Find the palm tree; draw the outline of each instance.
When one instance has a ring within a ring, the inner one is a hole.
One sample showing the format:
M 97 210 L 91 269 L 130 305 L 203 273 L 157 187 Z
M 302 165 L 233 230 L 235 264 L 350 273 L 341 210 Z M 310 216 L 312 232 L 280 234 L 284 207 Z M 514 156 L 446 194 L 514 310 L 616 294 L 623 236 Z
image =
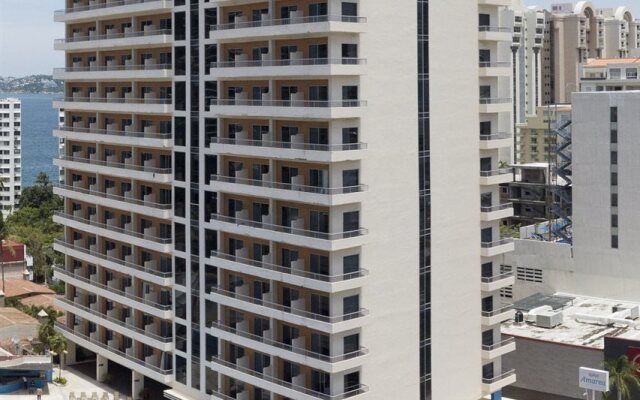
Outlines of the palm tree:
M 62 378 L 61 377 L 62 362 L 64 350 L 65 352 L 67 348 L 67 342 L 65 337 L 59 333 L 55 333 L 54 335 L 49 338 L 49 346 L 52 351 L 58 354 L 59 360 L 59 374 L 58 379 Z
M 616 389 L 618 400 L 627 399 L 631 399 L 632 389 L 640 389 L 640 379 L 638 376 L 638 371 L 635 363 L 629 361 L 628 356 L 624 355 L 614 359 L 606 360 L 603 364 L 604 368 L 609 372 L 609 378 L 611 386 Z

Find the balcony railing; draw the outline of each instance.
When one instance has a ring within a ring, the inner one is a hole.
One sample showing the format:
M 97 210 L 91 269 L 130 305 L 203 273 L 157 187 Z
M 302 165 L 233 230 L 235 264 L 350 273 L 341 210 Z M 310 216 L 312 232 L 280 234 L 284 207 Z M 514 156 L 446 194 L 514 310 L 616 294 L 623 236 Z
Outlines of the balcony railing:
M 479 32 L 489 32 L 508 33 L 512 33 L 514 29 L 507 27 L 486 26 L 479 26 Z
M 480 134 L 480 140 L 483 141 L 499 140 L 512 138 L 512 135 L 509 133 L 496 133 L 492 134 Z
M 310 23 L 329 22 L 363 23 L 367 22 L 365 17 L 337 15 L 322 15 L 320 16 L 308 16 L 288 18 L 278 19 L 270 19 L 232 23 L 220 24 L 211 26 L 211 31 L 248 28 L 300 24 Z
M 339 400 L 347 398 L 367 392 L 369 387 L 360 383 L 357 387 L 342 393 L 332 395 L 315 391 L 311 389 L 288 382 L 275 377 L 264 374 L 249 368 L 243 367 L 220 358 L 216 356 L 212 356 L 211 361 L 220 365 L 237 370 L 243 373 L 250 375 L 259 379 L 265 380 L 290 389 L 300 392 L 318 399 L 331 400 Z
M 89 220 L 65 213 L 61 211 L 55 211 L 53 215 L 63 218 L 83 223 L 92 226 L 123 234 L 141 239 L 147 240 L 162 244 L 172 244 L 172 238 L 162 238 L 153 236 L 138 232 L 128 230 L 118 227 L 99 222 Z
M 508 345 L 514 343 L 515 343 L 515 338 L 511 337 L 500 342 L 494 343 L 490 345 L 482 345 L 482 350 L 487 351 L 492 351 Z
M 124 163 L 109 162 L 100 160 L 61 155 L 56 158 L 59 160 L 84 163 L 115 168 L 139 171 L 146 172 L 150 172 L 156 174 L 170 175 L 172 172 L 171 168 L 165 168 L 149 167 Z
M 59 100 L 61 101 L 68 102 L 80 102 L 103 103 L 135 104 L 154 104 L 167 105 L 172 104 L 172 98 L 143 98 L 121 97 L 71 97 L 65 97 Z
M 116 136 L 131 137 L 139 138 L 162 139 L 166 140 L 173 138 L 171 133 L 142 132 L 114 130 L 108 129 L 102 129 L 66 126 L 57 128 L 57 130 L 68 132 L 85 133 Z
M 285 350 L 308 357 L 331 363 L 339 362 L 345 360 L 350 359 L 364 355 L 368 353 L 368 349 L 361 347 L 360 349 L 350 353 L 333 356 L 326 355 L 308 350 L 291 346 L 275 340 L 252 334 L 252 333 L 241 331 L 223 324 L 222 322 L 211 322 L 211 327 L 239 336 Z
M 498 274 L 490 276 L 485 276 L 481 277 L 481 282 L 484 283 L 492 283 L 505 279 L 509 278 L 513 276 L 513 273 L 500 273 L 502 274 Z
M 94 286 L 125 297 L 130 300 L 150 306 L 158 309 L 164 311 L 168 311 L 172 309 L 172 304 L 163 304 L 147 299 L 146 299 L 127 293 L 124 291 L 104 284 L 84 277 L 71 272 L 59 267 L 53 267 L 53 270 L 58 273 L 62 274 L 83 282 L 92 286 Z
M 255 140 L 215 137 L 211 137 L 211 143 L 219 144 L 234 145 L 258 147 L 264 147 L 288 149 L 314 151 L 345 151 L 366 149 L 367 145 L 364 143 L 356 143 L 334 144 L 333 145 L 325 144 L 300 143 L 275 141 Z
M 352 231 L 332 233 L 307 230 L 279 225 L 271 224 L 257 221 L 247 220 L 222 215 L 213 213 L 211 215 L 211 219 L 235 224 L 264 229 L 308 237 L 326 240 L 335 240 L 361 236 L 367 234 L 368 230 L 364 228 L 360 228 L 356 230 Z
M 500 375 L 488 378 L 483 377 L 481 381 L 485 384 L 492 384 L 512 376 L 515 375 L 515 369 L 514 371 L 513 369 L 509 371 L 501 374 Z
M 482 61 L 480 62 L 479 63 L 479 67 L 482 68 L 506 68 L 511 67 L 511 62 L 496 62 L 486 61 Z
M 76 308 L 118 325 L 122 327 L 136 332 L 162 342 L 165 343 L 169 343 L 173 341 L 173 336 L 164 337 L 145 330 L 132 325 L 118 319 L 102 313 L 63 297 L 58 297 L 57 300 Z
M 75 66 L 60 68 L 55 68 L 53 73 L 76 72 L 93 72 L 116 71 L 127 71 L 150 70 L 172 70 L 172 64 L 146 64 L 144 65 L 112 65 L 90 66 Z
M 161 210 L 172 210 L 172 203 L 166 203 L 164 204 L 160 203 L 150 202 L 133 198 L 105 193 L 100 191 L 95 191 L 63 184 L 59 184 L 58 187 L 62 189 L 85 194 L 109 199 L 128 203 L 141 206 L 149 207 Z
M 95 251 L 71 244 L 59 239 L 55 239 L 54 243 L 71 250 L 78 251 L 101 259 L 119 264 L 123 266 L 154 275 L 163 278 L 170 278 L 172 274 L 171 270 L 167 271 L 163 271 L 138 265 L 118 258 L 109 256 L 100 252 Z
M 68 333 L 100 347 L 111 352 L 127 359 L 141 366 L 152 370 L 160 374 L 165 375 L 173 375 L 173 369 L 164 369 L 148 363 L 133 356 L 129 355 L 98 340 L 89 337 L 84 334 L 77 332 L 58 321 L 55 321 L 55 327 Z
M 513 203 L 502 203 L 504 204 L 500 204 L 492 206 L 485 207 L 481 207 L 481 212 L 485 213 L 499 211 L 511 208 L 513 207 Z
M 331 101 L 327 100 L 263 100 L 241 99 L 210 99 L 210 105 L 215 106 L 250 106 L 273 107 L 296 107 L 315 108 L 344 107 L 350 108 L 366 106 L 368 102 L 360 100 L 335 100 Z
M 505 98 L 497 98 L 481 97 L 480 100 L 480 104 L 482 105 L 495 104 L 504 104 L 511 103 L 512 99 L 507 97 Z
M 507 244 L 513 243 L 513 238 L 504 238 L 499 240 L 490 242 L 481 242 L 481 247 L 484 248 L 491 248 Z
M 118 33 L 105 34 L 97 35 L 98 34 L 90 35 L 86 35 L 56 39 L 55 39 L 54 43 L 56 44 L 71 43 L 104 40 L 128 38 L 139 37 L 145 37 L 163 35 L 172 35 L 172 30 L 168 29 L 162 29 L 158 30 L 139 31 Z
M 254 267 L 266 269 L 280 273 L 288 274 L 330 283 L 343 281 L 363 277 L 368 275 L 368 271 L 365 269 L 360 269 L 354 272 L 340 275 L 325 275 L 286 267 L 265 262 L 240 257 L 212 250 L 211 253 L 211 257 L 215 257 L 242 264 Z
M 501 168 L 496 170 L 492 170 L 480 171 L 480 176 L 483 177 L 489 177 L 510 174 L 513 172 L 513 168 Z
M 331 316 L 319 314 L 304 310 L 297 309 L 293 307 L 288 307 L 281 304 L 270 302 L 265 300 L 244 295 L 224 289 L 218 286 L 214 286 L 210 288 L 212 293 L 218 294 L 230 298 L 236 299 L 245 302 L 288 313 L 292 315 L 298 316 L 317 321 L 328 323 L 337 323 L 359 318 L 364 317 L 370 313 L 367 309 L 361 308 L 359 311 L 342 315 Z
M 493 317 L 509 311 L 514 310 L 514 309 L 513 305 L 507 305 L 500 308 L 488 311 L 482 311 L 482 316 L 485 317 Z
M 90 5 L 76 6 L 68 8 L 55 11 L 55 15 L 58 16 L 70 13 L 84 11 L 115 7 L 135 4 L 156 2 L 161 0 L 121 0 L 117 1 L 109 1 Z
M 325 65 L 359 65 L 366 64 L 366 59 L 360 58 L 352 58 L 345 57 L 341 58 L 316 58 L 294 59 L 259 60 L 245 60 L 221 62 L 213 62 L 210 64 L 211 68 L 223 68 L 246 67 L 262 67 L 285 66 L 302 66 Z
M 218 175 L 215 174 L 210 176 L 211 181 L 230 183 L 268 188 L 302 192 L 326 195 L 333 195 L 362 192 L 368 189 L 366 185 L 358 185 L 354 186 L 330 188 L 295 184 L 291 184 L 269 181 L 233 177 Z

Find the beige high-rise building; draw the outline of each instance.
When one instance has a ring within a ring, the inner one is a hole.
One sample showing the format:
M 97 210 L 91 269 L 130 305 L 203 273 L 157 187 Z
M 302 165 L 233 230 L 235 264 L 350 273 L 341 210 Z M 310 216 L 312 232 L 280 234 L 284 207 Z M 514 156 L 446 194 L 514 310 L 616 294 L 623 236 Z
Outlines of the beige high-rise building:
M 501 340 L 500 323 L 514 315 L 511 307 L 500 302 L 499 290 L 513 283 L 513 276 L 501 272 L 502 258 L 514 245 L 499 235 L 500 220 L 513 214 L 510 205 L 500 203 L 499 184 L 509 181 L 513 136 L 511 54 L 513 14 L 504 11 L 512 0 L 395 1 L 217 0 L 68 0 L 55 19 L 65 23 L 66 36 L 54 45 L 65 53 L 66 65 L 54 74 L 65 81 L 65 98 L 53 105 L 65 110 L 65 125 L 54 131 L 66 144 L 55 164 L 64 168 L 64 183 L 55 192 L 64 197 L 64 208 L 54 219 L 65 227 L 65 237 L 54 246 L 65 255 L 65 266 L 54 271 L 68 288 L 57 304 L 66 311 L 66 320 L 56 326 L 71 341 L 70 361 L 96 357 L 96 376 L 100 381 L 113 372 L 131 381 L 133 397 L 144 387 L 171 399 L 309 400 L 314 399 L 480 399 L 488 395 L 499 398 L 501 389 L 515 381 L 515 372 L 502 369 L 501 356 L 515 348 L 514 342 Z M 451 36 L 450 20 L 463 21 L 457 34 Z
M 528 117 L 524 123 L 517 124 L 518 132 L 516 148 L 517 158 L 521 164 L 536 163 L 547 163 L 556 158 L 555 152 L 556 140 L 555 134 L 549 132 L 551 127 L 551 132 L 565 122 L 571 119 L 571 105 L 552 105 L 546 106 L 538 107 L 535 114 Z

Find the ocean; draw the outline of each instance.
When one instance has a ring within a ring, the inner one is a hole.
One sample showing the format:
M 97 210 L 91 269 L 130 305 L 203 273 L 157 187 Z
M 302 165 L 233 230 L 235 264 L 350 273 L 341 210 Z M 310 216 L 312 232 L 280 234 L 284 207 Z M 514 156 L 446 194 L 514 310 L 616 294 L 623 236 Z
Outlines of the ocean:
M 21 100 L 21 108 L 22 164 L 22 185 L 23 189 L 33 184 L 39 172 L 46 172 L 49 176 L 51 181 L 58 182 L 58 168 L 52 164 L 53 157 L 58 154 L 58 140 L 52 134 L 52 130 L 57 126 L 58 116 L 58 111 L 52 108 L 52 100 L 62 95 L 60 94 L 55 95 L 41 94 L 9 93 L 0 93 L 0 98 L 17 98 Z

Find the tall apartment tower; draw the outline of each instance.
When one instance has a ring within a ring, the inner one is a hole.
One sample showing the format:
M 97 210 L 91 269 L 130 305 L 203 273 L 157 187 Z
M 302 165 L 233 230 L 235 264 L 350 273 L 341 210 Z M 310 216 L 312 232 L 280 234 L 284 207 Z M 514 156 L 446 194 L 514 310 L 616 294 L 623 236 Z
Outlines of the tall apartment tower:
M 54 246 L 66 256 L 66 265 L 55 272 L 67 284 L 66 296 L 56 303 L 68 313 L 58 328 L 72 343 L 71 360 L 96 355 L 97 378 L 101 379 L 112 369 L 130 368 L 134 396 L 143 387 L 162 388 L 167 399 L 297 399 L 479 399 L 489 394 L 499 399 L 501 388 L 515 381 L 514 371 L 502 371 L 500 356 L 515 347 L 500 337 L 500 323 L 514 314 L 500 303 L 499 291 L 514 280 L 500 271 L 502 255 L 514 246 L 499 236 L 500 219 L 513 214 L 510 206 L 499 203 L 499 184 L 510 180 L 510 171 L 499 167 L 510 159 L 512 138 L 510 49 L 513 15 L 502 17 L 511 0 L 446 1 L 404 0 L 399 2 L 271 0 L 150 0 L 133 2 L 68 0 L 55 19 L 66 24 L 66 38 L 56 41 L 56 48 L 65 51 L 66 64 L 55 76 L 65 81 L 66 99 L 53 105 L 65 109 L 65 125 L 54 133 L 65 140 L 64 152 L 55 164 L 64 167 L 65 181 L 55 192 L 64 197 L 65 208 L 54 219 L 65 226 L 65 238 Z M 450 19 L 463 20 L 460 35 L 450 36 Z M 452 63 L 451 48 L 461 49 Z M 482 62 L 483 53 L 496 64 Z
M 0 178 L 2 185 L 0 199 L 0 205 L 2 208 L 2 212 L 5 217 L 18 205 L 21 192 L 21 116 L 22 114 L 21 103 L 19 99 L 8 98 L 6 99 L 0 99 L 0 130 L 2 138 L 0 140 L 0 160 L 2 160 L 2 165 L 0 168 Z
M 516 123 L 525 122 L 527 116 L 536 114 L 536 108 L 543 104 L 543 59 L 545 55 L 543 51 L 545 25 L 546 27 L 545 11 L 539 7 L 525 7 L 522 0 L 513 0 L 514 28 L 512 49 L 513 53 L 514 77 L 513 87 L 514 111 L 514 119 Z

